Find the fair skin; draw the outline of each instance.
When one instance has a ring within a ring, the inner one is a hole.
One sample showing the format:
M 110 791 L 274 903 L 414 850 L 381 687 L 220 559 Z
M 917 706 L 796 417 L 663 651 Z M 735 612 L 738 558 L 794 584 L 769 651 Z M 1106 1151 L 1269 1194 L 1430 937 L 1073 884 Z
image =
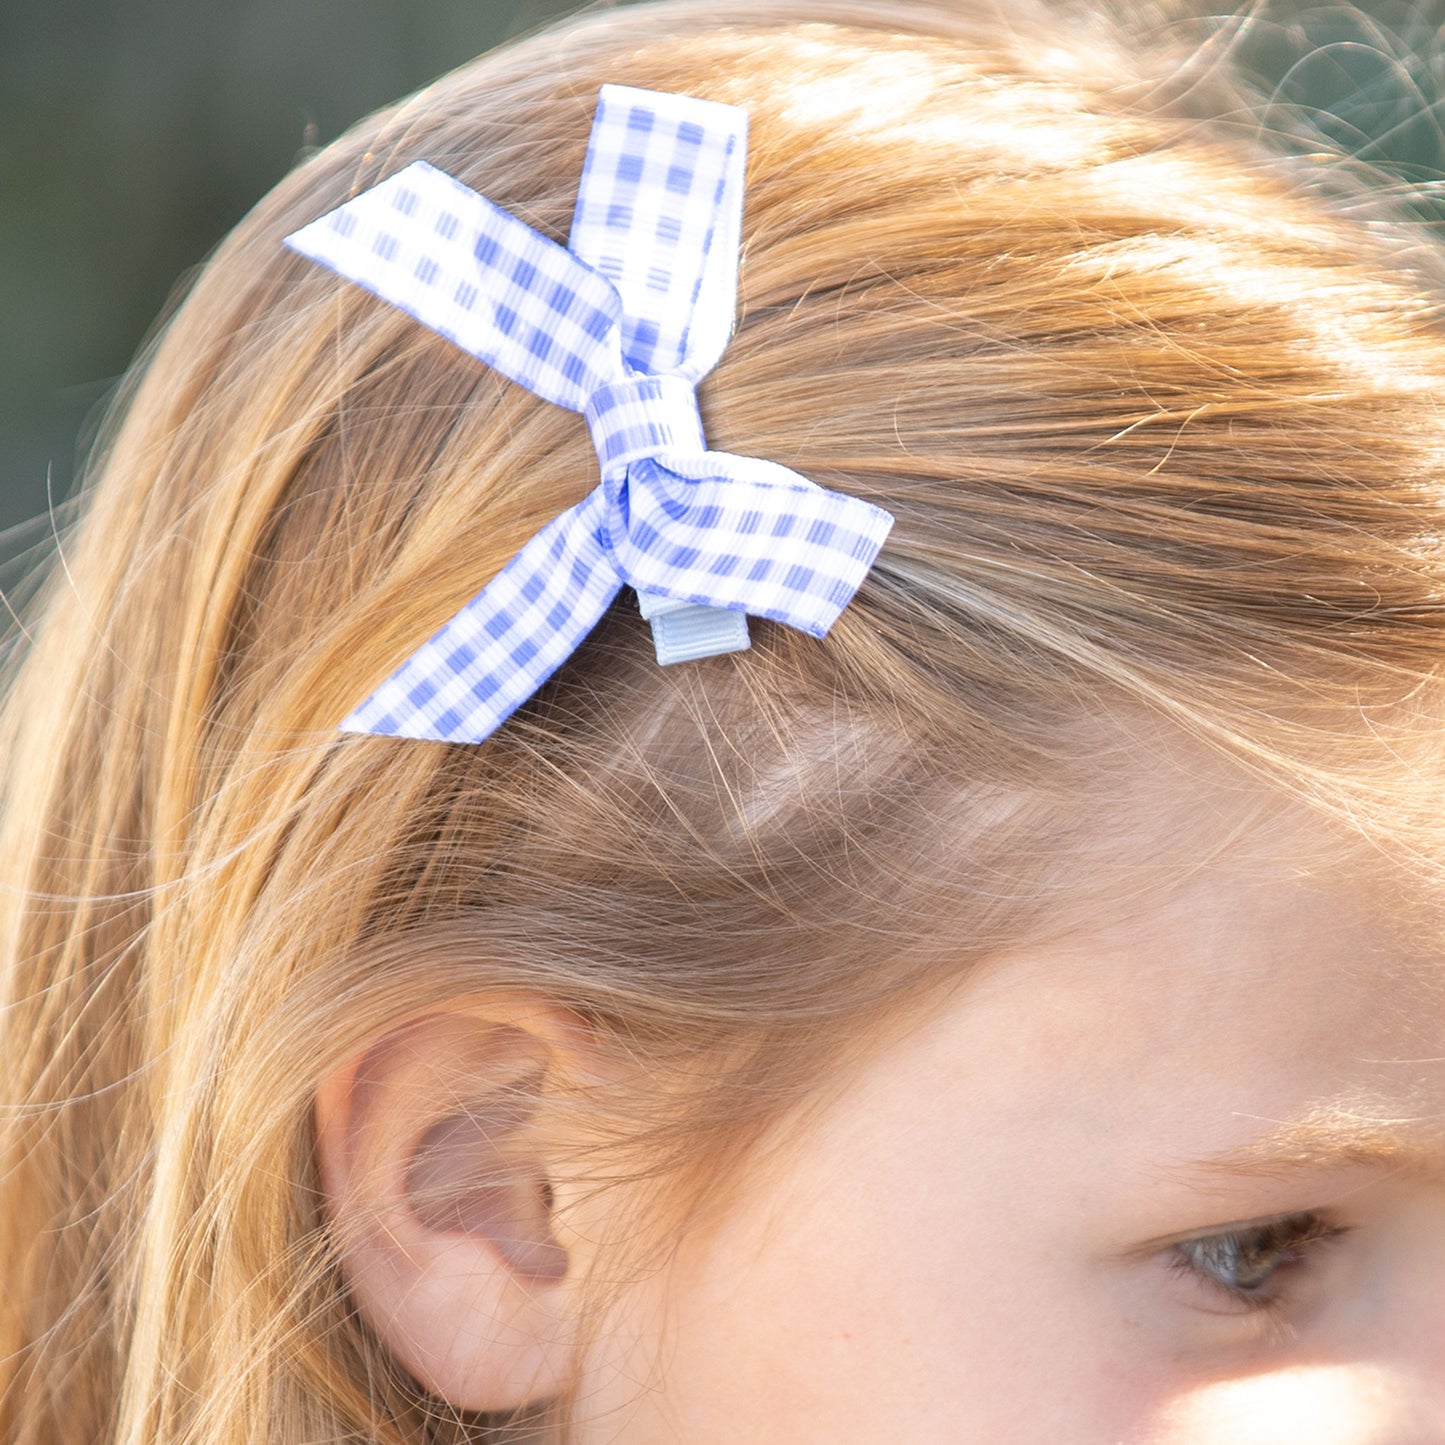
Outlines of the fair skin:
M 715 1225 L 692 1232 L 662 1268 L 622 1283 L 599 1343 L 582 1357 L 575 1445 L 961 1445 L 1438 1445 L 1445 1440 L 1445 996 L 1426 909 L 1408 930 L 1389 870 L 1365 848 L 1316 862 L 1294 828 L 1236 843 L 1112 919 L 992 961 L 922 1022 L 874 1054 L 807 1117 L 787 1121 Z M 518 1299 L 551 1300 L 549 1319 L 514 1313 L 534 1347 L 499 1358 L 473 1320 L 434 1318 L 443 1295 L 427 1286 L 429 1325 L 384 1304 L 394 1346 L 424 1379 L 426 1330 L 462 1332 L 487 1363 L 488 1389 L 521 1391 L 575 1363 L 566 1337 L 567 1283 L 518 1277 Z M 564 1209 L 553 1226 L 581 1276 L 593 1231 L 569 1226 Z M 467 1384 L 445 1368 L 428 1382 L 457 1396 Z M 365 1300 L 365 1264 L 352 1263 L 353 1285 Z

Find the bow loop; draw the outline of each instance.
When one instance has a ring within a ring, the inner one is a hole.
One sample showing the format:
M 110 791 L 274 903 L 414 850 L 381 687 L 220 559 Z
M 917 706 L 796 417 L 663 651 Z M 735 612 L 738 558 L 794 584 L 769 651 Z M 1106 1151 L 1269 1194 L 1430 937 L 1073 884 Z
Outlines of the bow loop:
M 825 634 L 866 576 L 892 518 L 865 502 L 820 488 L 779 464 L 729 453 L 707 452 L 693 455 L 643 458 L 629 466 L 622 497 L 606 511 L 608 525 L 623 524 L 603 542 L 624 581 L 638 590 L 705 607 L 735 610 L 781 622 L 819 638 Z

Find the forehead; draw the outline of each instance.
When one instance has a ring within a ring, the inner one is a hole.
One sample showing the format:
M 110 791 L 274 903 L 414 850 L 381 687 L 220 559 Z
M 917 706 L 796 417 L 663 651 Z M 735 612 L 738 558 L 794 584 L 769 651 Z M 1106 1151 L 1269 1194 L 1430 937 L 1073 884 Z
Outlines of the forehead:
M 1253 1150 L 1261 1170 L 1274 1158 L 1333 1150 L 1338 1154 L 1431 1146 L 1429 1119 L 1445 1116 L 1445 976 L 1438 889 L 1320 823 L 1276 812 L 1181 844 L 1173 859 L 1149 870 L 1136 864 L 1112 914 L 1105 908 L 1070 934 L 1000 957 L 966 989 L 972 1024 L 1011 1040 L 1012 1084 L 1035 1111 L 1057 1110 L 1095 1142 L 1121 1138 L 1128 1130 L 1150 1159 L 1201 1158 L 1225 1153 L 1246 1168 Z

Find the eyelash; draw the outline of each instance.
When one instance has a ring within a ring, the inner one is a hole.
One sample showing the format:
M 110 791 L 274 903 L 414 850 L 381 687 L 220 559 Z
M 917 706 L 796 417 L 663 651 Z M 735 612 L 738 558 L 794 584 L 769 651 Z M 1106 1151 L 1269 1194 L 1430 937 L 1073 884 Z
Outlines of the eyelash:
M 1290 1285 L 1278 1278 L 1281 1273 L 1291 1273 L 1305 1261 L 1306 1252 L 1349 1232 L 1347 1228 L 1329 1223 L 1317 1212 L 1311 1211 L 1179 1242 L 1171 1247 L 1171 1269 L 1196 1281 L 1227 1302 L 1240 1314 L 1283 1311 L 1291 1301 Z M 1253 1282 L 1242 1282 L 1241 1275 L 1248 1275 Z

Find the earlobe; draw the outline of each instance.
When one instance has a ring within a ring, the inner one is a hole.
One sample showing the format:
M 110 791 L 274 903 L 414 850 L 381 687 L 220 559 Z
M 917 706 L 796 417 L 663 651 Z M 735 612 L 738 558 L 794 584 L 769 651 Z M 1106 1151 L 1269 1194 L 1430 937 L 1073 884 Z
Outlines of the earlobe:
M 512 1410 L 559 1393 L 572 1366 L 574 1282 L 568 1254 L 553 1234 L 550 1160 L 538 1109 L 575 1031 L 557 1011 L 478 1006 L 450 1008 L 406 1022 L 320 1082 L 315 1113 L 318 1156 L 329 1218 L 349 1287 L 367 1321 L 420 1384 L 462 1409 L 485 1411 Z

